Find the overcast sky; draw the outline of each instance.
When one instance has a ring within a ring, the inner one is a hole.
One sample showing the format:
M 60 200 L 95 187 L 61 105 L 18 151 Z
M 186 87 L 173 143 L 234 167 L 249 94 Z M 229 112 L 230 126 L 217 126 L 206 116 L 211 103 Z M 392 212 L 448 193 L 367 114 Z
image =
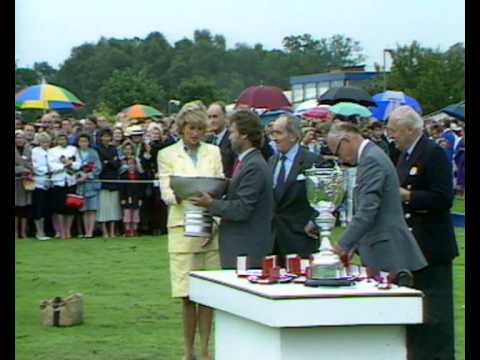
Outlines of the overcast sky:
M 16 22 L 15 57 L 20 67 L 31 67 L 34 62 L 46 61 L 56 68 L 69 57 L 72 48 L 87 42 L 97 42 L 101 36 L 119 38 L 145 37 L 152 31 L 160 31 L 171 44 L 185 37 L 192 39 L 195 29 L 208 29 L 213 33 L 225 36 L 229 48 L 240 42 L 249 44 L 262 43 L 266 49 L 282 48 L 281 41 L 285 36 L 309 33 L 315 38 L 329 37 L 335 34 L 343 34 L 359 41 L 367 58 L 366 63 L 370 70 L 375 62 L 383 63 L 383 49 L 409 44 L 415 39 L 425 46 L 445 50 L 455 42 L 465 42 L 465 6 L 462 0 L 407 0 L 400 1 L 382 0 L 227 0 L 89 0 L 75 1 L 63 0 L 16 0 Z

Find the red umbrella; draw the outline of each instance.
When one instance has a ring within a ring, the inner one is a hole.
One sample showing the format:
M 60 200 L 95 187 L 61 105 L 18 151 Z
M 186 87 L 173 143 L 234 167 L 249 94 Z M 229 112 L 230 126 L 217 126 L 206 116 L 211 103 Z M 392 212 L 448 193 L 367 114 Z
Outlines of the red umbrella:
M 308 117 L 324 119 L 328 117 L 330 112 L 327 108 L 321 107 L 317 107 L 301 113 L 303 114 L 301 115 Z
M 291 104 L 280 88 L 272 86 L 267 86 L 262 85 L 258 86 L 252 86 L 244 90 L 240 95 L 236 103 L 236 107 L 243 107 L 248 106 L 248 107 L 271 110 L 274 109 L 291 109 Z

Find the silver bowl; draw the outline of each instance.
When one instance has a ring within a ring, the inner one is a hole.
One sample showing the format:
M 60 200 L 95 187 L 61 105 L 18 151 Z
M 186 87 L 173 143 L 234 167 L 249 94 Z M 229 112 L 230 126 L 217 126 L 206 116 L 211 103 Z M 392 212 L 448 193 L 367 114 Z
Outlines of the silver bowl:
M 188 199 L 190 197 L 197 195 L 202 192 L 206 192 L 215 198 L 220 198 L 225 192 L 227 185 L 227 181 L 225 178 L 217 177 L 204 177 L 200 176 L 196 177 L 188 176 L 170 176 L 170 185 L 176 196 L 182 200 Z

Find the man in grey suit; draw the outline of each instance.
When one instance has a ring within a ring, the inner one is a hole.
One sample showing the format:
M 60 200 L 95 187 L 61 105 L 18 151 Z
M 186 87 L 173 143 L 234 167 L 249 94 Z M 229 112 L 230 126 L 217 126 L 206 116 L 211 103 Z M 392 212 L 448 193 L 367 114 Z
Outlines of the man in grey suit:
M 426 267 L 427 263 L 415 239 L 409 229 L 404 219 L 399 189 L 399 184 L 395 169 L 391 161 L 382 149 L 370 141 L 363 138 L 356 125 L 349 123 L 337 123 L 332 126 L 327 138 L 327 142 L 330 150 L 346 163 L 358 164 L 356 188 L 354 192 L 355 213 L 350 224 L 334 248 L 335 252 L 342 257 L 346 256 L 351 257 L 354 251 L 358 251 L 363 265 L 369 269 L 371 275 L 381 270 L 395 274 L 404 271 L 413 271 Z
M 268 162 L 273 180 L 274 204 L 275 202 L 273 223 L 274 245 L 274 253 L 279 256 L 280 265 L 284 265 L 285 255 L 296 253 L 303 258 L 309 258 L 311 254 L 317 251 L 319 244 L 319 240 L 310 238 L 304 231 L 304 227 L 313 216 L 315 211 L 309 204 L 306 193 L 304 170 L 312 167 L 313 164 L 320 161 L 320 156 L 309 151 L 299 144 L 302 134 L 298 121 L 293 115 L 285 114 L 274 120 L 271 132 L 271 136 L 278 150 L 277 154 L 271 157 Z
M 239 110 L 229 116 L 230 124 L 230 138 L 233 150 L 238 154 L 238 160 L 234 166 L 233 173 L 225 199 L 213 199 L 209 194 L 205 193 L 190 199 L 195 205 L 207 208 L 212 215 L 221 217 L 221 222 L 219 228 L 219 241 L 221 264 L 223 269 L 231 269 L 236 267 L 237 255 L 247 254 L 250 268 L 259 268 L 263 257 L 271 253 L 273 249 L 273 240 L 271 226 L 273 214 L 273 203 L 272 178 L 267 164 L 260 151 L 264 137 L 260 119 L 254 112 L 246 110 Z

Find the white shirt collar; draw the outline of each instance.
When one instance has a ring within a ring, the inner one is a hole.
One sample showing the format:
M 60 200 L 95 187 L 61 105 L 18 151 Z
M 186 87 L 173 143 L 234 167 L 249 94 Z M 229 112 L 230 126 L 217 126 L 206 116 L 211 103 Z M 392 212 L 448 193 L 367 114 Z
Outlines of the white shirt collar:
M 218 139 L 217 144 L 219 145 L 222 141 L 224 137 L 226 132 L 227 132 L 227 127 L 225 127 L 223 131 L 218 134 L 215 134 L 216 138 Z
M 251 148 L 250 148 L 238 155 L 238 159 L 239 161 L 243 161 L 243 160 L 247 154 L 248 154 L 256 149 L 257 148 L 253 147 Z
M 370 142 L 368 139 L 364 139 L 360 145 L 357 156 L 357 164 L 359 163 L 361 156 L 362 153 L 367 144 Z

